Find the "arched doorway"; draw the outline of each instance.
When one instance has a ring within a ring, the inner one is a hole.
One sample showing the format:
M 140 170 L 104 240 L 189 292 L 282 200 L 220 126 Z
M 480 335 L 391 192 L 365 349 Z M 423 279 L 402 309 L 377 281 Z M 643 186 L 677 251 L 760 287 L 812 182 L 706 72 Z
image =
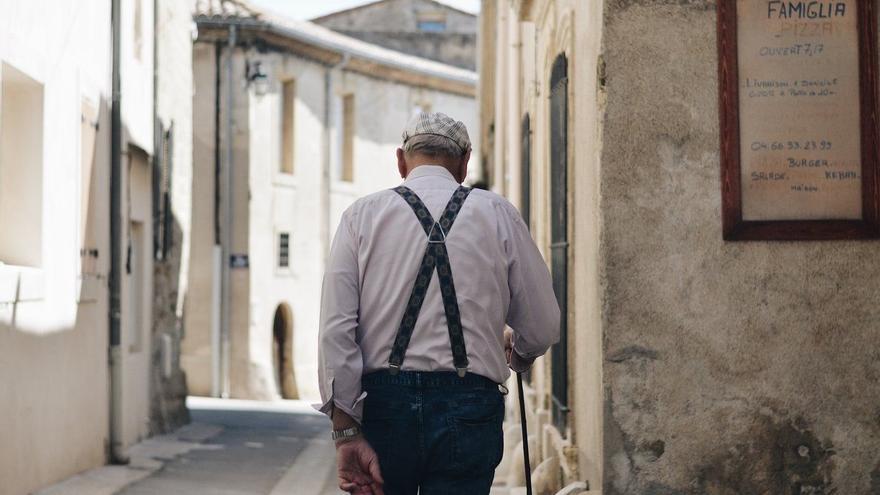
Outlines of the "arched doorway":
M 283 399 L 298 399 L 298 393 L 293 372 L 293 323 L 291 310 L 287 304 L 283 303 L 276 308 L 273 320 L 273 353 L 274 373 L 279 393 Z

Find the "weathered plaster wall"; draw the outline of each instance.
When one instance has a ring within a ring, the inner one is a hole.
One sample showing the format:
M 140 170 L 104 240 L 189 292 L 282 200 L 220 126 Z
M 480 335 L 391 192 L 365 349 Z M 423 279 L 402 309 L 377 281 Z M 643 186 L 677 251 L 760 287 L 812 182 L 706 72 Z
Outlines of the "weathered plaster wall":
M 194 43 L 192 56 L 194 89 L 192 107 L 193 121 L 199 124 L 193 127 L 192 156 L 193 176 L 199 179 L 192 181 L 191 223 L 191 240 L 189 251 L 188 289 L 184 303 L 184 332 L 181 344 L 181 365 L 186 373 L 189 392 L 195 395 L 210 396 L 212 392 L 212 355 L 211 327 L 216 316 L 212 307 L 212 290 L 214 281 L 215 220 L 214 216 L 215 166 L 215 118 L 215 48 L 213 44 L 203 43 Z
M 538 246 L 549 259 L 550 243 L 550 72 L 557 57 L 563 53 L 568 60 L 569 124 L 568 180 L 570 257 L 569 262 L 568 346 L 569 416 L 568 426 L 560 431 L 552 424 L 550 406 L 551 384 L 549 355 L 538 360 L 531 374 L 528 418 L 536 486 L 560 488 L 574 481 L 588 481 L 593 488 L 601 487 L 602 455 L 601 305 L 599 283 L 599 164 L 601 145 L 601 116 L 603 101 L 599 80 L 603 14 L 602 2 L 581 2 L 573 0 L 545 0 L 530 2 L 483 2 L 484 34 L 481 45 L 481 84 L 493 91 L 481 91 L 481 127 L 492 188 L 505 194 L 516 206 L 523 206 L 522 183 L 522 118 L 528 113 L 531 131 L 530 228 Z M 513 432 L 496 478 L 510 486 L 524 485 L 519 464 L 519 408 L 511 396 L 508 403 L 507 432 Z
M 185 403 L 187 393 L 185 373 L 180 368 L 180 341 L 184 332 L 183 305 L 187 290 L 190 247 L 192 180 L 192 95 L 193 91 L 192 48 L 192 17 L 189 3 L 176 0 L 157 0 L 158 30 L 155 34 L 158 64 L 158 78 L 156 92 L 158 117 L 164 129 L 172 133 L 170 163 L 163 164 L 171 170 L 171 201 L 172 233 L 166 257 L 154 263 L 154 312 L 152 339 L 151 405 L 150 428 L 152 433 L 163 433 L 174 429 L 190 419 Z M 171 374 L 166 376 L 164 365 L 170 363 Z M 164 150 L 156 150 L 157 155 L 162 156 Z
M 273 326 L 276 309 L 283 305 L 289 308 L 292 316 L 292 338 L 288 350 L 292 355 L 293 373 L 299 398 L 314 400 L 319 396 L 317 385 L 317 292 L 315 288 L 320 286 L 323 267 L 323 246 L 318 212 L 321 208 L 320 182 L 325 149 L 323 145 L 324 127 L 323 123 L 325 67 L 302 58 L 279 52 L 260 53 L 252 48 L 247 54 L 251 60 L 260 60 L 272 84 L 265 95 L 250 94 L 250 184 L 251 194 L 249 215 L 253 226 L 250 233 L 249 250 L 251 261 L 250 317 L 248 330 L 251 342 L 251 361 L 258 370 L 267 392 L 280 397 L 281 388 L 278 383 L 273 354 Z M 280 172 L 281 155 L 282 81 L 293 79 L 295 87 L 293 130 L 294 174 Z M 290 234 L 289 268 L 279 268 L 279 235 L 282 231 Z
M 360 30 L 367 28 L 374 32 L 418 32 L 419 15 L 445 13 L 446 32 L 457 33 L 476 33 L 477 25 L 477 16 L 462 12 L 437 2 L 429 0 L 387 0 L 325 16 L 314 20 L 316 23 L 334 30 Z
M 605 1 L 604 55 L 607 66 L 607 107 L 601 173 L 605 419 L 605 494 L 867 494 L 880 492 L 880 353 L 877 346 L 880 282 L 876 242 L 725 243 L 721 233 L 714 1 Z
M 476 69 L 477 55 L 476 47 L 477 41 L 476 33 L 391 32 L 373 32 L 365 30 L 338 30 L 343 34 L 373 44 L 397 51 L 467 69 L 472 71 Z
M 363 41 L 406 53 L 473 70 L 476 66 L 477 50 L 477 33 L 478 21 L 477 17 L 429 0 L 389 0 L 359 7 L 326 16 L 315 20 L 318 24 Z M 445 19 L 445 30 L 440 32 L 421 31 L 418 26 L 419 19 L 426 15 L 430 18 Z

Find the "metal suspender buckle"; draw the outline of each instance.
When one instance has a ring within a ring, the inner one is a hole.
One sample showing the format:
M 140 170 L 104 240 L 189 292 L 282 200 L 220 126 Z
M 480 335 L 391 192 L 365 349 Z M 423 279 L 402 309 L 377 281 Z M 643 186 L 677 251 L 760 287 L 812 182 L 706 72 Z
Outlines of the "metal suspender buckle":
M 389 373 L 393 376 L 397 375 L 399 373 L 400 369 L 400 365 L 398 364 L 389 364 Z
M 467 372 L 467 367 L 463 367 L 465 368 L 456 368 L 457 373 L 460 378 L 464 378 Z
M 428 244 L 444 244 L 446 240 L 446 233 L 443 229 L 439 222 L 435 222 L 432 227 L 428 235 Z M 438 240 L 433 239 L 436 230 L 440 230 L 439 231 L 442 236 L 442 239 Z

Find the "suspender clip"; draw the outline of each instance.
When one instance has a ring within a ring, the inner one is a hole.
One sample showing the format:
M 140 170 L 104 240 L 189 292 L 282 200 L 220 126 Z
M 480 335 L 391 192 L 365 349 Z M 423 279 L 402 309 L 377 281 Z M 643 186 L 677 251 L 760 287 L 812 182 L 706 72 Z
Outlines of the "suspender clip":
M 396 376 L 399 373 L 400 369 L 400 365 L 398 364 L 390 364 L 389 367 L 389 372 L 392 376 Z
M 441 244 L 445 243 L 447 235 L 442 226 L 438 222 L 434 222 L 433 226 L 428 234 L 428 244 Z M 435 233 L 439 233 L 441 239 L 436 239 Z
M 456 368 L 457 373 L 460 378 L 464 378 L 467 372 L 467 368 L 465 367 L 463 368 Z

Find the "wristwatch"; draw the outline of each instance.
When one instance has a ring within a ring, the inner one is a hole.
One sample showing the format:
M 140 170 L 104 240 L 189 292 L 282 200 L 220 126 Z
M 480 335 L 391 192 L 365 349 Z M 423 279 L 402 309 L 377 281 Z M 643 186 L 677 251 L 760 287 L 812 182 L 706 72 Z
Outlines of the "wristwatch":
M 349 439 L 357 436 L 361 434 L 361 430 L 358 426 L 355 426 L 341 430 L 332 430 L 331 437 L 334 441 L 338 440 Z

